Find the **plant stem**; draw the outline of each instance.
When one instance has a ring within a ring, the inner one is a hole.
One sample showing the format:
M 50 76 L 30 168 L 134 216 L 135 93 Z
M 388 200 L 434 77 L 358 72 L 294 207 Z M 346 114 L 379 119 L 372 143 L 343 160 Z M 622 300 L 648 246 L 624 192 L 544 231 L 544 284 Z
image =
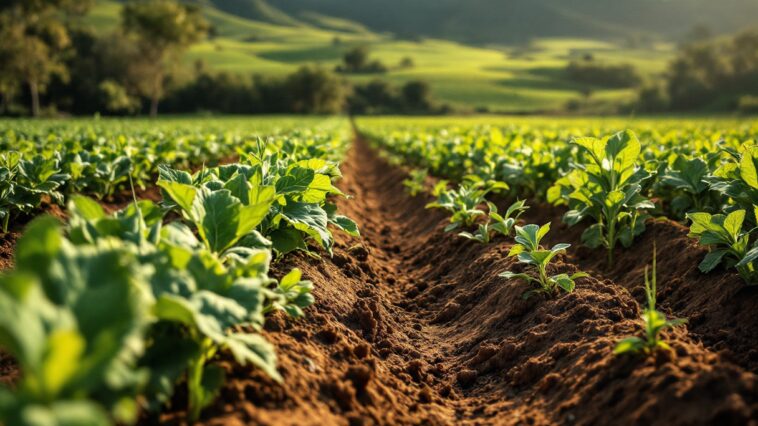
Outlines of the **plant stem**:
M 615 247 L 616 237 L 615 232 L 616 222 L 614 218 L 609 220 L 607 240 L 608 246 L 608 269 L 612 268 L 614 260 L 613 258 L 613 254 Z
M 206 337 L 201 344 L 200 356 L 191 360 L 187 374 L 187 385 L 189 401 L 188 402 L 188 412 L 189 420 L 194 423 L 199 419 L 200 413 L 204 405 L 205 396 L 204 389 L 202 385 L 203 375 L 205 364 L 208 358 L 207 354 L 212 342 Z
M 547 276 L 546 271 L 546 265 L 543 264 L 539 265 L 540 282 L 542 287 L 545 291 L 549 291 L 553 289 L 549 288 Z

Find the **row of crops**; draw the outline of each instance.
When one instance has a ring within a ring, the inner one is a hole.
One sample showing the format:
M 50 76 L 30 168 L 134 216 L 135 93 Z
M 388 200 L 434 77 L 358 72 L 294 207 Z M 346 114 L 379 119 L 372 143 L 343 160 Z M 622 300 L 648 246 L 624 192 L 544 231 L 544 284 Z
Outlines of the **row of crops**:
M 526 199 L 567 207 L 562 220 L 570 226 L 585 226 L 581 241 L 590 248 L 605 247 L 610 265 L 617 246 L 629 247 L 637 236 L 644 232 L 646 219 L 663 216 L 690 225 L 691 235 L 713 249 L 699 266 L 703 272 L 709 272 L 722 263 L 737 270 L 749 285 L 758 282 L 754 264 L 758 251 L 753 246 L 758 200 L 758 143 L 758 125 L 725 122 L 661 121 L 636 122 L 634 130 L 616 131 L 610 121 L 602 126 L 581 126 L 582 122 L 526 124 L 497 126 L 474 122 L 469 126 L 427 125 L 422 121 L 366 120 L 360 126 L 370 137 L 399 161 L 416 167 L 407 185 L 415 190 L 428 174 L 454 181 L 458 186 L 450 190 L 446 181 L 431 191 L 439 198 L 435 206 L 446 208 L 452 213 L 450 230 L 471 226 L 478 216 L 489 216 L 484 225 L 497 225 L 502 217 L 491 202 L 489 213 L 481 208 L 488 193 L 496 192 L 510 199 Z M 524 210 L 524 203 L 518 203 L 508 214 Z M 480 239 L 487 239 L 488 232 L 478 234 Z
M 15 269 L 0 277 L 0 346 L 12 356 L 21 371 L 13 389 L 0 388 L 0 422 L 9 425 L 99 425 L 135 422 L 141 414 L 159 410 L 184 395 L 190 422 L 215 399 L 224 379 L 224 371 L 217 363 L 222 352 L 241 364 L 258 367 L 277 382 L 283 380 L 276 368 L 276 349 L 259 333 L 270 312 L 281 311 L 294 318 L 303 316 L 303 309 L 313 303 L 312 286 L 295 268 L 277 280 L 271 275 L 270 264 L 294 250 L 331 252 L 334 229 L 358 236 L 356 223 L 338 213 L 331 199 L 344 195 L 333 184 L 341 176 L 337 165 L 349 142 L 344 121 L 303 120 L 300 124 L 279 119 L 247 123 L 205 123 L 201 126 L 163 122 L 157 127 L 150 123 L 2 123 L 0 200 L 5 227 L 15 228 L 25 216 L 37 214 L 44 203 L 66 204 L 66 224 L 45 214 L 29 222 L 15 249 Z M 130 190 L 135 200 L 119 211 L 108 213 L 97 199 Z M 164 195 L 160 203 L 137 199 L 138 187 L 156 185 Z
M 314 302 L 311 283 L 296 270 L 271 267 L 294 250 L 329 256 L 334 244 L 333 231 L 358 236 L 357 224 L 337 211 L 339 166 L 352 137 L 346 119 L 265 118 L 252 120 L 72 121 L 0 122 L 0 213 L 4 238 L 25 228 L 15 248 L 15 268 L 0 277 L 0 347 L 13 358 L 20 372 L 12 388 L 0 387 L 0 424 L 73 425 L 130 424 L 170 406 L 186 407 L 190 422 L 216 399 L 225 377 L 219 361 L 223 357 L 258 368 L 276 381 L 284 380 L 276 368 L 276 350 L 260 333 L 268 316 L 276 310 L 296 319 Z M 446 231 L 486 244 L 499 235 L 512 239 L 510 253 L 521 265 L 519 270 L 500 272 L 505 282 L 525 281 L 533 285 L 524 297 L 550 297 L 573 291 L 586 272 L 556 273 L 552 265 L 570 246 L 564 242 L 544 247 L 551 223 L 527 223 L 528 212 L 553 204 L 564 211 L 563 222 L 582 229 L 581 243 L 606 255 L 609 267 L 643 233 L 650 218 L 666 217 L 689 227 L 691 236 L 710 249 L 699 267 L 704 274 L 720 267 L 737 272 L 748 285 L 758 283 L 756 240 L 758 125 L 727 121 L 618 121 L 472 118 L 451 122 L 432 119 L 360 119 L 357 127 L 395 162 L 413 167 L 405 185 L 411 194 L 427 191 L 436 199 L 428 205 L 451 213 Z M 645 287 L 644 336 L 618 341 L 616 352 L 648 352 L 667 345 L 659 337 L 660 330 L 680 324 L 656 310 L 655 265 Z M 40 213 L 57 204 L 65 207 L 65 222 Z M 151 190 L 160 193 L 160 202 L 139 197 Z M 111 212 L 114 198 L 126 207 Z
M 544 248 L 541 242 L 550 229 L 550 223 L 517 225 L 519 217 L 529 209 L 525 198 L 538 209 L 546 203 L 563 207 L 562 221 L 569 227 L 582 226 L 581 243 L 589 248 L 606 251 L 608 269 L 612 267 L 617 256 L 644 232 L 648 219 L 665 217 L 688 226 L 690 236 L 709 249 L 699 266 L 701 273 L 708 273 L 720 266 L 738 272 L 747 286 L 758 283 L 756 230 L 758 210 L 758 146 L 755 139 L 758 134 L 758 126 L 743 124 L 676 122 L 636 122 L 635 130 L 615 131 L 613 125 L 573 127 L 559 123 L 496 125 L 477 123 L 454 126 L 419 121 L 396 120 L 365 120 L 360 126 L 375 145 L 386 152 L 391 161 L 414 167 L 404 184 L 412 195 L 426 189 L 437 199 L 426 208 L 442 208 L 450 213 L 450 223 L 445 230 L 481 243 L 489 243 L 495 235 L 513 237 L 514 242 L 509 253 L 525 266 L 527 272 L 504 271 L 499 275 L 509 281 L 522 280 L 533 285 L 524 298 L 539 294 L 551 297 L 562 291 L 574 292 L 577 280 L 587 276 L 585 272 L 550 274 L 550 264 L 571 246 L 567 242 Z M 682 324 L 685 320 L 667 320 L 664 314 L 656 310 L 656 269 L 654 260 L 652 274 L 644 278 L 647 307 L 643 312 L 644 338 L 632 337 L 618 342 L 615 353 L 648 352 L 668 345 L 659 338 L 660 330 Z M 494 193 L 501 199 L 515 201 L 504 211 L 498 211 L 496 204 L 489 200 Z M 430 189 L 427 174 L 440 180 Z

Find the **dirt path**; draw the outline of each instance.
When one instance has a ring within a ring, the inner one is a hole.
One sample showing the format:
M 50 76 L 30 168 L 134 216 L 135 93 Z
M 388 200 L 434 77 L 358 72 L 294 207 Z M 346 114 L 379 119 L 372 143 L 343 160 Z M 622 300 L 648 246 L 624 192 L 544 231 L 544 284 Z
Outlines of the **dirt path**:
M 676 230 L 654 226 L 631 257 L 609 272 L 595 261 L 600 256 L 578 249 L 558 261 L 555 271 L 590 270 L 597 278 L 581 280 L 574 293 L 549 300 L 539 299 L 521 300 L 526 284 L 505 281 L 496 275 L 503 270 L 520 270 L 507 255 L 511 242 L 502 238 L 484 246 L 442 232 L 447 220 L 443 213 L 424 209 L 426 197 L 408 197 L 401 185 L 406 173 L 387 164 L 362 142 L 357 142 L 343 165 L 342 189 L 355 198 L 339 201 L 340 210 L 358 222 L 363 239 L 338 237 L 334 256 L 315 259 L 302 255 L 291 257 L 277 271 L 297 265 L 315 285 L 316 304 L 308 310 L 306 320 L 292 322 L 277 314 L 267 326 L 266 336 L 277 345 L 284 386 L 276 385 L 254 369 L 225 365 L 230 378 L 217 404 L 206 412 L 206 424 L 336 425 L 417 424 L 750 424 L 758 417 L 758 387 L 747 348 L 755 348 L 755 319 L 731 327 L 704 302 L 708 297 L 722 305 L 737 297 L 747 312 L 728 310 L 743 319 L 754 312 L 755 296 L 742 294 L 729 273 L 696 282 L 722 286 L 701 294 L 662 279 L 661 299 L 677 313 L 701 313 L 693 332 L 683 327 L 668 335 L 674 351 L 651 358 L 614 358 L 611 348 L 621 337 L 640 333 L 640 307 L 635 298 L 647 247 L 657 237 L 668 235 L 664 250 L 678 250 L 686 267 L 701 254 L 685 246 Z M 718 348 L 729 345 L 729 336 L 718 338 L 729 329 L 743 345 L 728 355 Z M 548 209 L 531 211 L 529 221 L 553 220 L 559 213 Z M 554 236 L 576 240 L 576 230 L 564 230 L 554 221 Z M 664 257 L 663 266 L 676 265 L 674 256 Z M 704 345 L 704 335 L 715 340 Z

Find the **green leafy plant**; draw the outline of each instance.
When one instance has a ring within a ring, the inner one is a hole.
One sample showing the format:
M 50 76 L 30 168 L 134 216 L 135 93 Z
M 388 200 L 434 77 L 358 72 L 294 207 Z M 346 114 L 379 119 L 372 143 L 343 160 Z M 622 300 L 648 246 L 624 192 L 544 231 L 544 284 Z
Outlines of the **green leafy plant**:
M 441 208 L 451 213 L 450 224 L 444 228 L 447 233 L 460 227 L 469 227 L 473 225 L 478 216 L 485 215 L 485 212 L 479 208 L 481 204 L 485 202 L 486 195 L 491 192 L 497 190 L 507 189 L 509 187 L 505 183 L 493 181 L 480 181 L 468 182 L 459 185 L 458 190 L 437 188 L 437 200 L 426 205 L 426 208 Z
M 507 237 L 511 235 L 514 226 L 517 220 L 528 208 L 523 199 L 512 204 L 503 215 L 499 215 L 497 207 L 494 203 L 487 202 L 489 211 L 487 222 L 479 225 L 476 233 L 463 232 L 459 233 L 459 236 L 486 244 L 490 242 L 492 231 Z
M 645 169 L 638 166 L 637 162 L 642 146 L 632 131 L 625 131 L 600 139 L 587 137 L 574 139 L 572 143 L 580 147 L 582 154 L 568 175 L 558 180 L 548 193 L 548 201 L 557 204 L 567 204 L 570 210 L 564 214 L 563 221 L 572 226 L 588 217 L 593 219 L 595 223 L 587 228 L 582 235 L 582 242 L 590 248 L 606 247 L 609 267 L 613 265 L 613 254 L 618 241 L 625 247 L 629 247 L 635 237 L 645 230 L 645 221 L 649 216 L 645 211 L 656 206 L 641 194 L 642 184 L 650 175 Z
M 656 295 L 657 291 L 656 264 L 656 254 L 654 248 L 653 258 L 652 277 L 648 277 L 648 267 L 645 268 L 645 292 L 647 300 L 647 308 L 643 310 L 642 318 L 644 322 L 644 330 L 645 334 L 644 338 L 636 337 L 629 337 L 618 342 L 614 349 L 614 354 L 642 353 L 649 354 L 658 349 L 670 349 L 670 346 L 660 338 L 660 332 L 666 329 L 681 325 L 688 321 L 685 319 L 676 319 L 668 320 L 664 314 L 656 310 Z
M 245 197 L 249 200 L 251 196 L 256 199 L 253 203 L 245 205 L 227 189 L 221 189 L 214 191 L 204 187 L 199 188 L 189 185 L 175 182 L 159 181 L 158 185 L 166 191 L 180 208 L 185 217 L 194 224 L 202 241 L 208 250 L 217 253 L 222 253 L 250 233 L 265 219 L 274 200 L 275 193 L 272 187 L 256 188 L 254 194 L 246 193 Z
M 411 196 L 415 196 L 425 191 L 425 181 L 428 175 L 428 171 L 424 169 L 413 169 L 409 174 L 408 178 L 404 179 L 402 183 L 406 190 Z
M 73 152 L 68 154 L 63 164 L 65 169 L 70 176 L 68 192 L 84 192 L 102 198 L 113 194 L 120 184 L 125 183 L 130 177 L 133 167 L 132 159 L 125 155 L 118 155 L 111 158 L 105 155 L 86 152 Z
M 61 172 L 59 159 L 55 156 L 47 158 L 37 154 L 30 159 L 24 159 L 20 152 L 11 151 L 0 154 L 0 218 L 3 232 L 8 232 L 11 217 L 20 213 L 28 214 L 40 207 L 44 196 L 49 197 L 51 201 L 61 204 L 63 200 L 63 195 L 59 189 L 69 176 Z
M 503 215 L 499 214 L 496 206 L 492 203 L 488 202 L 489 210 L 490 227 L 494 231 L 507 237 L 511 235 L 514 226 L 519 217 L 530 208 L 525 204 L 525 200 L 518 200 L 510 205 Z
M 262 243 L 274 248 L 280 256 L 294 250 L 308 251 L 305 239 L 311 239 L 331 253 L 333 238 L 329 225 L 355 236 L 360 235 L 356 224 L 346 216 L 336 214 L 336 207 L 327 201 L 328 195 L 345 196 L 332 184 L 331 179 L 338 177 L 339 172 L 335 165 L 320 159 L 302 160 L 292 163 L 275 155 L 266 155 L 262 145 L 248 155 L 249 164 L 234 164 L 201 170 L 193 175 L 166 167 L 160 167 L 161 178 L 158 183 L 167 195 L 166 207 L 180 208 L 184 216 L 200 229 L 206 218 L 212 223 L 214 215 L 197 216 L 204 210 L 194 210 L 189 199 L 198 194 L 203 201 L 209 197 L 239 211 L 241 228 L 235 232 L 236 236 L 224 242 L 246 245 L 254 242 L 258 248 Z M 245 216 L 255 212 L 255 221 L 246 220 Z M 205 239 L 205 229 L 201 230 L 201 238 Z M 230 210 L 231 217 L 237 215 Z
M 265 314 L 280 309 L 294 317 L 304 316 L 302 309 L 313 303 L 311 282 L 301 280 L 300 270 L 294 269 L 279 282 L 269 277 L 270 251 L 243 246 L 224 248 L 219 252 L 211 251 L 212 244 L 198 240 L 187 226 L 177 221 L 162 225 L 163 211 L 147 200 L 133 205 L 108 216 L 94 200 L 78 195 L 71 200 L 69 233 L 76 244 L 92 244 L 117 237 L 131 246 L 141 264 L 150 265 L 155 273 L 149 279 L 152 296 L 156 301 L 152 312 L 159 322 L 149 330 L 145 354 L 139 365 L 151 373 L 147 389 L 156 404 L 168 401 L 174 385 L 184 373 L 188 390 L 190 418 L 196 419 L 203 408 L 213 401 L 224 379 L 221 370 L 211 362 L 220 351 L 229 351 L 239 363 L 255 365 L 277 381 L 282 380 L 276 369 L 276 357 L 273 347 L 261 336 L 242 327 L 258 330 L 263 326 Z M 227 224 L 232 227 L 237 226 L 233 220 Z
M 522 297 L 527 298 L 536 294 L 554 295 L 558 288 L 570 294 L 575 289 L 575 280 L 589 276 L 583 272 L 577 272 L 571 275 L 564 273 L 549 276 L 547 269 L 552 259 L 557 255 L 565 252 L 570 245 L 565 243 L 556 244 L 550 249 L 543 248 L 540 244 L 541 240 L 550 231 L 550 223 L 541 226 L 530 224 L 523 227 L 515 226 L 516 240 L 517 244 L 512 247 L 509 253 L 511 257 L 516 256 L 519 262 L 532 266 L 538 271 L 536 277 L 526 273 L 515 273 L 510 271 L 502 272 L 499 276 L 508 279 L 522 279 L 528 282 L 535 284 L 537 288 L 526 292 Z
M 708 165 L 702 158 L 687 159 L 681 155 L 677 155 L 672 163 L 664 169 L 655 188 L 656 194 L 661 195 L 668 201 L 669 208 L 674 218 L 683 219 L 686 213 L 702 211 L 715 211 L 719 206 L 719 198 L 714 196 L 708 181 L 709 170 Z
M 711 189 L 719 193 L 727 200 L 731 200 L 731 203 L 726 203 L 721 209 L 727 213 L 739 209 L 745 210 L 747 214 L 746 218 L 750 224 L 757 225 L 758 221 L 754 213 L 754 206 L 758 205 L 758 169 L 756 165 L 758 161 L 758 147 L 752 141 L 741 145 L 736 149 L 729 147 L 722 147 L 721 152 L 726 154 L 726 160 L 708 178 Z
M 686 214 L 691 223 L 689 237 L 698 238 L 700 244 L 712 248 L 699 265 L 699 269 L 703 272 L 709 272 L 722 263 L 728 268 L 734 267 L 746 283 L 753 285 L 758 284 L 758 273 L 754 264 L 758 256 L 758 247 L 754 243 L 751 248 L 750 239 L 753 229 L 745 230 L 743 226 L 746 216 L 746 210 L 737 210 L 725 215 L 719 214 L 713 215 L 703 212 Z
M 48 424 L 82 424 L 109 425 L 111 417 L 121 423 L 134 423 L 137 415 L 137 394 L 147 380 L 149 372 L 136 367 L 136 359 L 143 353 L 142 339 L 149 323 L 149 311 L 153 302 L 147 282 L 151 272 L 140 265 L 132 251 L 118 240 L 110 238 L 91 244 L 76 246 L 65 239 L 57 220 L 44 216 L 32 222 L 17 246 L 17 267 L 13 273 L 0 277 L 0 343 L 18 362 L 21 374 L 15 390 L 0 389 L 0 422 L 7 425 Z

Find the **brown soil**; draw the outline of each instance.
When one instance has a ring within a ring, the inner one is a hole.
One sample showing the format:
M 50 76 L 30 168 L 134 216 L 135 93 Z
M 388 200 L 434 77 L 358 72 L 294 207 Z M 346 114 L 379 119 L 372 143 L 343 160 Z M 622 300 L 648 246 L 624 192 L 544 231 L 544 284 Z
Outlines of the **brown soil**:
M 720 270 L 704 276 L 696 268 L 705 252 L 687 237 L 685 228 L 669 221 L 650 222 L 647 232 L 630 249 L 616 253 L 617 265 L 608 269 L 603 251 L 588 250 L 579 244 L 581 227 L 567 228 L 560 221 L 561 210 L 550 206 L 533 206 L 524 219 L 531 223 L 553 222 L 548 242 L 572 242 L 568 255 L 561 257 L 551 272 L 588 271 L 593 278 L 580 280 L 575 293 L 550 299 L 519 297 L 528 287 L 522 282 L 508 282 L 496 275 L 503 270 L 522 270 L 507 255 L 512 240 L 501 238 L 486 246 L 442 232 L 448 220 L 443 212 L 425 209 L 426 197 L 409 197 L 403 190 L 404 171 L 388 165 L 361 141 L 348 154 L 341 189 L 355 197 L 338 201 L 340 210 L 357 221 L 364 237 L 356 239 L 338 235 L 334 256 L 316 259 L 303 255 L 292 256 L 274 269 L 280 274 L 297 265 L 315 284 L 316 305 L 307 309 L 307 318 L 294 322 L 277 313 L 268 322 L 264 334 L 276 345 L 284 384 L 277 385 L 257 370 L 221 359 L 229 377 L 216 403 L 205 411 L 202 423 L 212 425 L 261 424 L 267 425 L 548 424 L 758 424 L 758 348 L 756 344 L 758 289 L 744 286 L 737 275 Z M 615 357 L 611 352 L 615 342 L 628 335 L 640 335 L 643 268 L 649 263 L 654 241 L 659 253 L 659 307 L 673 317 L 687 317 L 690 323 L 665 335 L 673 348 L 651 357 Z M 12 266 L 12 251 L 23 224 L 0 239 L 0 269 Z M 181 395 L 177 404 L 159 417 L 142 422 L 186 424 Z M 13 363 L 0 354 L 0 378 L 11 383 L 18 372 Z M 130 192 L 102 203 L 110 212 L 131 202 Z M 153 187 L 137 196 L 157 200 L 161 194 Z M 46 210 L 64 218 L 59 208 L 47 205 Z
M 333 257 L 315 260 L 298 254 L 276 268 L 279 272 L 298 265 L 315 284 L 316 304 L 307 310 L 308 318 L 295 322 L 277 314 L 269 321 L 265 336 L 276 344 L 284 385 L 277 385 L 254 369 L 224 361 L 229 378 L 217 403 L 204 412 L 204 424 L 328 425 L 417 424 L 756 424 L 758 409 L 755 344 L 757 291 L 743 287 L 737 276 L 723 271 L 703 276 L 695 269 L 704 252 L 693 245 L 682 227 L 668 222 L 652 223 L 647 233 L 629 250 L 618 254 L 616 267 L 607 271 L 604 252 L 586 250 L 578 246 L 580 229 L 566 229 L 559 224 L 560 210 L 534 207 L 526 219 L 530 222 L 554 221 L 551 238 L 575 243 L 568 255 L 561 257 L 552 271 L 590 271 L 593 278 L 580 280 L 574 293 L 551 298 L 520 299 L 527 284 L 507 281 L 497 276 L 500 271 L 522 269 L 506 256 L 512 242 L 503 238 L 485 246 L 442 232 L 447 220 L 443 212 L 424 210 L 425 197 L 407 197 L 401 184 L 404 172 L 385 163 L 360 141 L 351 151 L 343 168 L 342 190 L 355 196 L 339 202 L 340 209 L 360 224 L 362 240 L 340 237 Z M 665 334 L 673 349 L 650 357 L 615 357 L 611 349 L 620 338 L 641 333 L 641 276 L 650 258 L 653 241 L 657 241 L 659 256 L 659 306 L 671 316 L 690 317 L 690 324 Z M 183 414 L 177 406 L 160 420 L 183 424 Z

